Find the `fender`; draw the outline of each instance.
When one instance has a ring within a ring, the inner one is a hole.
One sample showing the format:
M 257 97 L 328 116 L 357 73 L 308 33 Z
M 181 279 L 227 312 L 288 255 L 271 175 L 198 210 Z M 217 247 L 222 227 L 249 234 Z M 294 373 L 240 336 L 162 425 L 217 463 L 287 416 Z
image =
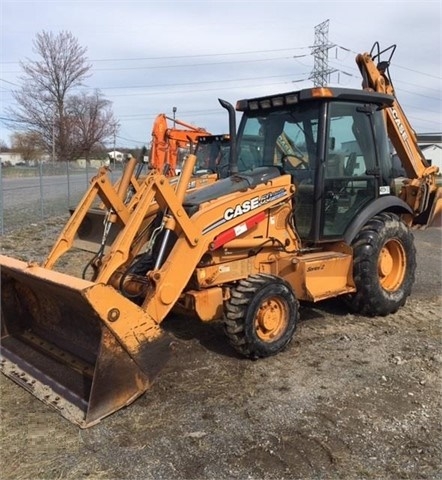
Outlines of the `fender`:
M 344 237 L 345 241 L 349 246 L 357 234 L 367 221 L 382 211 L 388 211 L 400 214 L 413 214 L 412 210 L 409 205 L 399 198 L 394 196 L 384 196 L 376 199 L 365 207 L 362 211 L 358 213 L 346 230 Z

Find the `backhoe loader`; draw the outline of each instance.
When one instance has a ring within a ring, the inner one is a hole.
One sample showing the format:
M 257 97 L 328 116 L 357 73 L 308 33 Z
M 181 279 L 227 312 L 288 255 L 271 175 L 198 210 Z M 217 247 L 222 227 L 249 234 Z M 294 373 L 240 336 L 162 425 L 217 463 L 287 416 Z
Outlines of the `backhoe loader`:
M 394 193 L 389 139 L 407 152 L 405 134 L 398 135 L 390 123 L 406 122 L 394 96 L 366 88 L 359 90 L 321 87 L 237 101 L 236 110 L 243 115 L 237 132 L 234 107 L 222 100 L 229 113 L 230 137 L 229 176 L 193 191 L 187 191 L 197 157 L 190 153 L 175 188 L 166 176 L 154 169 L 135 185 L 135 191 L 127 203 L 113 187 L 105 170 L 99 171 L 44 262 L 38 265 L 0 255 L 2 316 L 1 366 L 3 373 L 82 428 L 86 428 L 135 400 L 147 390 L 168 357 L 171 339 L 161 325 L 169 313 L 178 312 L 199 318 L 202 322 L 223 321 L 228 340 L 239 353 L 252 359 L 274 355 L 286 348 L 294 334 L 299 318 L 299 302 L 315 302 L 340 296 L 351 311 L 368 316 L 385 316 L 397 311 L 409 297 L 415 279 L 416 255 L 410 226 L 415 218 L 426 213 L 434 196 L 434 170 L 416 152 L 400 157 L 410 177 L 399 196 Z M 120 230 L 106 252 L 94 262 L 91 278 L 75 278 L 57 271 L 58 261 L 72 249 L 76 233 L 89 209 L 97 198 L 104 203 Z M 357 58 L 364 72 L 374 62 L 370 53 Z

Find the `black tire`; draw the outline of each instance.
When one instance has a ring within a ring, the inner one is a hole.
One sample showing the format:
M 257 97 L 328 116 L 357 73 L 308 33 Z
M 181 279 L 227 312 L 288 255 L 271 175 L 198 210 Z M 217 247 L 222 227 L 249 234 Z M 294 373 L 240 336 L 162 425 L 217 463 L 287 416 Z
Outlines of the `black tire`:
M 383 212 L 372 218 L 360 231 L 353 242 L 354 256 L 353 276 L 357 291 L 345 297 L 346 304 L 353 312 L 368 316 L 384 316 L 396 312 L 406 301 L 411 292 L 415 277 L 416 261 L 416 253 L 413 236 L 409 228 L 393 213 Z
M 241 354 L 252 359 L 274 355 L 283 350 L 290 342 L 296 328 L 299 315 L 298 310 L 298 302 L 290 285 L 280 277 L 264 274 L 256 274 L 238 282 L 235 288 L 231 289 L 231 298 L 225 302 L 224 315 L 225 332 L 232 346 Z

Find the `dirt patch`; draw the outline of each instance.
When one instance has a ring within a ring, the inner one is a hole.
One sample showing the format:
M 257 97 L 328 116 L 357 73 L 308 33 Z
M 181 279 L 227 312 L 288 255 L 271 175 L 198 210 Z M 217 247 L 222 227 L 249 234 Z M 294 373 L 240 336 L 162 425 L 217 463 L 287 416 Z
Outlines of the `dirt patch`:
M 0 376 L 1 396 L 1 431 L 2 479 L 346 479 L 434 479 L 442 477 L 441 374 L 442 370 L 441 293 L 441 229 L 415 232 L 418 255 L 417 279 L 412 295 L 404 308 L 386 318 L 367 318 L 348 314 L 336 300 L 303 306 L 299 325 L 294 340 L 282 354 L 265 360 L 251 361 L 239 357 L 228 344 L 219 324 L 204 325 L 180 316 L 170 316 L 163 325 L 174 337 L 174 353 L 152 388 L 134 403 L 87 430 L 78 429 L 4 376 Z M 31 225 L 2 238 L 2 253 L 24 259 L 43 260 L 65 218 L 57 218 L 45 226 Z M 63 267 L 68 271 L 76 265 L 67 259 Z

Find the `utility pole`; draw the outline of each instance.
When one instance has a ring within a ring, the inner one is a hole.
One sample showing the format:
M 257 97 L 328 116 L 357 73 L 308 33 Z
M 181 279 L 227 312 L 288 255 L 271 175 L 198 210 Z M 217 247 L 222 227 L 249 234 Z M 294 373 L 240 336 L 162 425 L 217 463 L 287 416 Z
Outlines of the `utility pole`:
M 314 56 L 314 67 L 309 77 L 313 82 L 315 87 L 322 87 L 327 85 L 329 81 L 330 75 L 336 71 L 336 69 L 330 69 L 328 63 L 328 51 L 336 45 L 329 43 L 328 35 L 329 29 L 329 19 L 315 26 L 315 38 L 314 45 L 312 49 L 312 53 Z
M 54 112 L 52 122 L 52 163 L 54 166 L 55 162 L 55 110 Z
M 116 139 L 117 123 L 115 123 L 113 133 L 113 166 L 115 169 L 116 159 Z

